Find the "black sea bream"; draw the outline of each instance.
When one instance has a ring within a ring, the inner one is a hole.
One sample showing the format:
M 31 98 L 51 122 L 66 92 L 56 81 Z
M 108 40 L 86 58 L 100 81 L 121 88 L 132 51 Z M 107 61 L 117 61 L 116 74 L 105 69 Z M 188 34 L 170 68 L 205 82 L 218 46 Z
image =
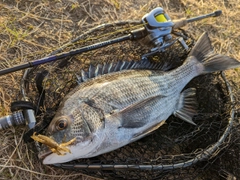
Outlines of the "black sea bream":
M 185 86 L 195 77 L 202 74 L 239 67 L 240 63 L 236 60 L 227 56 L 214 54 L 208 35 L 205 32 L 199 39 L 186 60 L 180 67 L 166 72 L 158 70 L 144 70 L 130 69 L 98 76 L 80 84 L 64 98 L 54 118 L 47 129 L 47 136 L 52 137 L 57 143 L 65 142 L 76 137 L 76 143 L 68 146 L 71 152 L 64 155 L 60 155 L 52 153 L 43 158 L 43 164 L 61 163 L 81 158 L 87 158 L 92 157 L 114 150 L 139 139 L 147 135 L 158 128 L 173 114 L 183 120 L 195 125 L 191 118 L 196 113 L 193 107 L 195 103 L 195 89 L 192 88 L 182 91 Z

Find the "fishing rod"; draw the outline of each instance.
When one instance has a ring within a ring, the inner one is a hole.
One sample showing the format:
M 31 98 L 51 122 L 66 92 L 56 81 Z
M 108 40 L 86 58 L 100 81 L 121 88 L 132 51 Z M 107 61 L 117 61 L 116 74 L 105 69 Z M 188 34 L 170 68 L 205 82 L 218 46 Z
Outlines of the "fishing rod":
M 21 70 L 37 66 L 43 64 L 62 59 L 71 56 L 94 50 L 100 48 L 113 44 L 128 40 L 136 40 L 140 39 L 145 38 L 156 46 L 156 48 L 153 48 L 151 54 L 156 52 L 162 51 L 166 48 L 176 41 L 174 41 L 171 43 L 165 43 L 172 39 L 171 34 L 172 30 L 182 27 L 191 22 L 198 21 L 205 18 L 212 17 L 216 17 L 221 15 L 222 11 L 218 10 L 212 13 L 195 17 L 188 19 L 182 19 L 174 21 L 171 21 L 170 17 L 167 14 L 162 8 L 159 7 L 154 9 L 148 14 L 144 15 L 142 19 L 143 27 L 132 31 L 128 34 L 121 37 L 116 38 L 97 43 L 72 50 L 68 52 L 59 53 L 54 55 L 31 61 L 12 67 L 0 70 L 0 75 L 3 75 Z M 183 41 L 179 41 L 184 46 L 186 46 Z M 1 130 L 1 125 L 0 128 Z

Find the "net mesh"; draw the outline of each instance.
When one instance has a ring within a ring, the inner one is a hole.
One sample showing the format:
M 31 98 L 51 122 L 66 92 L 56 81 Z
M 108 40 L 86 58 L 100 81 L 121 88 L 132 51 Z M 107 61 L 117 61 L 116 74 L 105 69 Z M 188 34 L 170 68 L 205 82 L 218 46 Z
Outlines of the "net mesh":
M 240 157 L 240 143 L 239 126 L 233 115 L 234 103 L 230 89 L 236 89 L 233 82 L 228 82 L 221 73 L 214 73 L 200 76 L 194 79 L 188 84 L 186 88 L 193 87 L 197 89 L 198 113 L 193 119 L 197 126 L 191 125 L 172 116 L 156 131 L 144 138 L 114 151 L 92 158 L 76 160 L 68 163 L 55 165 L 61 168 L 80 171 L 91 176 L 103 178 L 148 179 L 192 179 L 196 178 L 200 179 L 215 178 L 240 178 L 240 165 L 239 161 Z M 121 61 L 139 60 L 143 54 L 147 53 L 152 47 L 143 41 L 126 41 L 120 43 L 64 59 L 60 61 L 38 66 L 30 70 L 25 78 L 24 89 L 28 98 L 37 105 L 37 120 L 40 124 L 46 116 L 53 117 L 57 109 L 59 104 L 65 95 L 78 85 L 77 80 L 81 75 L 80 70 L 83 69 L 87 70 L 90 64 L 95 65 L 105 63 Z M 86 33 L 68 46 L 64 47 L 64 51 L 121 36 L 136 28 L 137 23 L 121 22 L 122 23 L 111 24 L 96 28 Z M 167 67 L 174 68 L 182 64 L 187 55 L 187 51 L 177 42 L 163 53 L 159 53 L 149 58 L 152 61 L 161 61 L 167 64 Z M 187 33 L 188 37 L 187 44 L 192 48 L 194 39 Z M 183 30 L 178 32 L 185 33 Z

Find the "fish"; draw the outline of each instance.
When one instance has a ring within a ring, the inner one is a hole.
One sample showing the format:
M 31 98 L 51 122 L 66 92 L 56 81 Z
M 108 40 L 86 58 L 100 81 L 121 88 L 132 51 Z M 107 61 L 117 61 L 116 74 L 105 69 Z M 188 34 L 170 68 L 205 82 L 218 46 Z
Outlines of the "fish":
M 44 146 L 38 156 L 42 159 L 43 164 L 52 164 L 63 163 L 82 158 L 91 158 L 114 150 L 145 137 L 163 125 L 168 118 L 173 115 L 195 126 L 198 125 L 191 119 L 197 114 L 196 105 L 196 89 L 192 88 L 184 89 L 187 84 L 194 78 L 200 75 L 240 67 L 240 62 L 231 57 L 214 53 L 214 51 L 207 33 L 203 33 L 194 46 L 181 66 L 167 71 L 155 69 L 126 69 L 115 72 L 112 70 L 105 74 L 91 72 L 87 75 L 83 73 L 83 78 L 82 82 L 65 96 L 47 129 L 45 134 L 59 144 L 70 141 L 75 138 L 74 142 L 66 147 L 69 151 L 64 153 L 64 155 L 47 150 Z M 108 65 L 108 69 L 114 69 Z M 97 70 L 91 67 L 95 72 Z

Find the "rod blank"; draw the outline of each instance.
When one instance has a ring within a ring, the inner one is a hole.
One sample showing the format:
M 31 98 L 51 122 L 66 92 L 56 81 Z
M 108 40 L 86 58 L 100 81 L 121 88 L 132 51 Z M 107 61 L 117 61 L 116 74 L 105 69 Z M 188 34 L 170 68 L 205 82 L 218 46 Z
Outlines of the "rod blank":
M 32 61 L 6 69 L 0 70 L 0 76 L 3 75 L 17 71 L 28 68 L 36 66 L 50 62 L 58 60 L 71 56 L 79 54 L 93 50 L 107 46 L 112 44 L 121 42 L 127 40 L 132 40 L 133 37 L 132 34 L 130 34 L 117 38 L 113 39 L 97 43 L 87 46 L 72 50 L 68 52 L 65 52 L 54 55 L 36 60 Z
M 185 18 L 178 20 L 174 21 L 173 20 L 174 24 L 173 28 L 178 29 L 176 28 L 180 28 L 188 24 L 189 23 L 196 21 L 197 21 L 207 18 L 212 17 L 216 17 L 221 15 L 222 13 L 222 11 L 220 10 L 219 10 L 215 11 L 215 12 L 204 15 L 202 15 L 195 17 L 187 19 Z

